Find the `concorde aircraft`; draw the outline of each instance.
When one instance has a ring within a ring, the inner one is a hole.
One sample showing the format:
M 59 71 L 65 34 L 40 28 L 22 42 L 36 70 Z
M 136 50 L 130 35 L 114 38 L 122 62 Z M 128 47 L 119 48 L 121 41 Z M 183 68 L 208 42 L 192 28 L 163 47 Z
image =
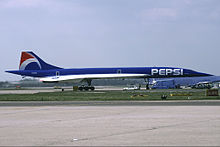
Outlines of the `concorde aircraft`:
M 75 68 L 67 69 L 54 66 L 45 62 L 39 57 L 31 51 L 22 52 L 20 61 L 19 70 L 10 70 L 5 72 L 7 72 L 23 76 L 35 77 L 39 78 L 42 82 L 46 83 L 67 82 L 67 81 L 74 82 L 78 82 L 85 81 L 89 84 L 85 88 L 85 90 L 90 90 L 88 89 L 94 90 L 94 86 L 91 86 L 91 81 L 94 79 L 120 78 L 124 79 L 125 78 L 143 78 L 149 81 L 149 78 L 157 78 L 180 77 L 191 77 L 208 76 L 212 76 L 212 75 L 205 73 L 198 72 L 188 69 L 173 67 L 129 67 L 107 68 Z

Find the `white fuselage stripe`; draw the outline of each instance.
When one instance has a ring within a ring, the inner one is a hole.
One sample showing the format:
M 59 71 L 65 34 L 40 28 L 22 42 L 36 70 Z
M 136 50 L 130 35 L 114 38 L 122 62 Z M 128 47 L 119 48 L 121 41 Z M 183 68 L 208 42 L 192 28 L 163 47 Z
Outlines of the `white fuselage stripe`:
M 80 75 L 73 75 L 57 76 L 49 77 L 41 78 L 40 81 L 47 82 L 51 82 L 66 81 L 71 80 L 88 79 L 94 79 L 111 78 L 137 78 L 146 77 L 149 75 L 145 74 L 82 74 Z

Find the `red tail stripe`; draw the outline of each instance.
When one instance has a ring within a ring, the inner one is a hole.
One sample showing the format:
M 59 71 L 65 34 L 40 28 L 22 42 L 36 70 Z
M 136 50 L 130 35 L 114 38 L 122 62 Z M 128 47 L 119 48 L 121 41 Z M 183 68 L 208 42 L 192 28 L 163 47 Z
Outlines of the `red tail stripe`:
M 28 59 L 32 58 L 36 58 L 30 54 L 26 52 L 22 52 L 20 63 L 20 67 L 22 63 Z

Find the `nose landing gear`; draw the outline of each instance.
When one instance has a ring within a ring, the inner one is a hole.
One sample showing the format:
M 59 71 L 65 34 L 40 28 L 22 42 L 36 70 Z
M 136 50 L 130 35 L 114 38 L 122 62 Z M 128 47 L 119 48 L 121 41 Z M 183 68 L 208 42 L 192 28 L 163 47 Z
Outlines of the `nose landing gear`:
M 146 90 L 147 90 L 151 89 L 149 87 L 149 78 L 146 79 L 145 77 L 144 79 L 146 83 Z

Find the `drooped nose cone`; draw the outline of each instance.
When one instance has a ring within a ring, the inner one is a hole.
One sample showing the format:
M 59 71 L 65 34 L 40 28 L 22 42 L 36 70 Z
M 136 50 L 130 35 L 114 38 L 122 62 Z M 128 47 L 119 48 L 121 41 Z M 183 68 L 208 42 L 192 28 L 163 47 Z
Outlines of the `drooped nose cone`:
M 202 76 L 215 76 L 210 74 L 205 73 L 197 72 L 197 75 Z
M 215 75 L 204 73 L 202 74 L 205 76 L 213 76 Z
M 185 69 L 185 75 L 188 75 L 193 77 L 196 76 L 194 77 L 208 76 L 215 76 L 207 73 L 205 73 L 199 72 L 187 69 Z

